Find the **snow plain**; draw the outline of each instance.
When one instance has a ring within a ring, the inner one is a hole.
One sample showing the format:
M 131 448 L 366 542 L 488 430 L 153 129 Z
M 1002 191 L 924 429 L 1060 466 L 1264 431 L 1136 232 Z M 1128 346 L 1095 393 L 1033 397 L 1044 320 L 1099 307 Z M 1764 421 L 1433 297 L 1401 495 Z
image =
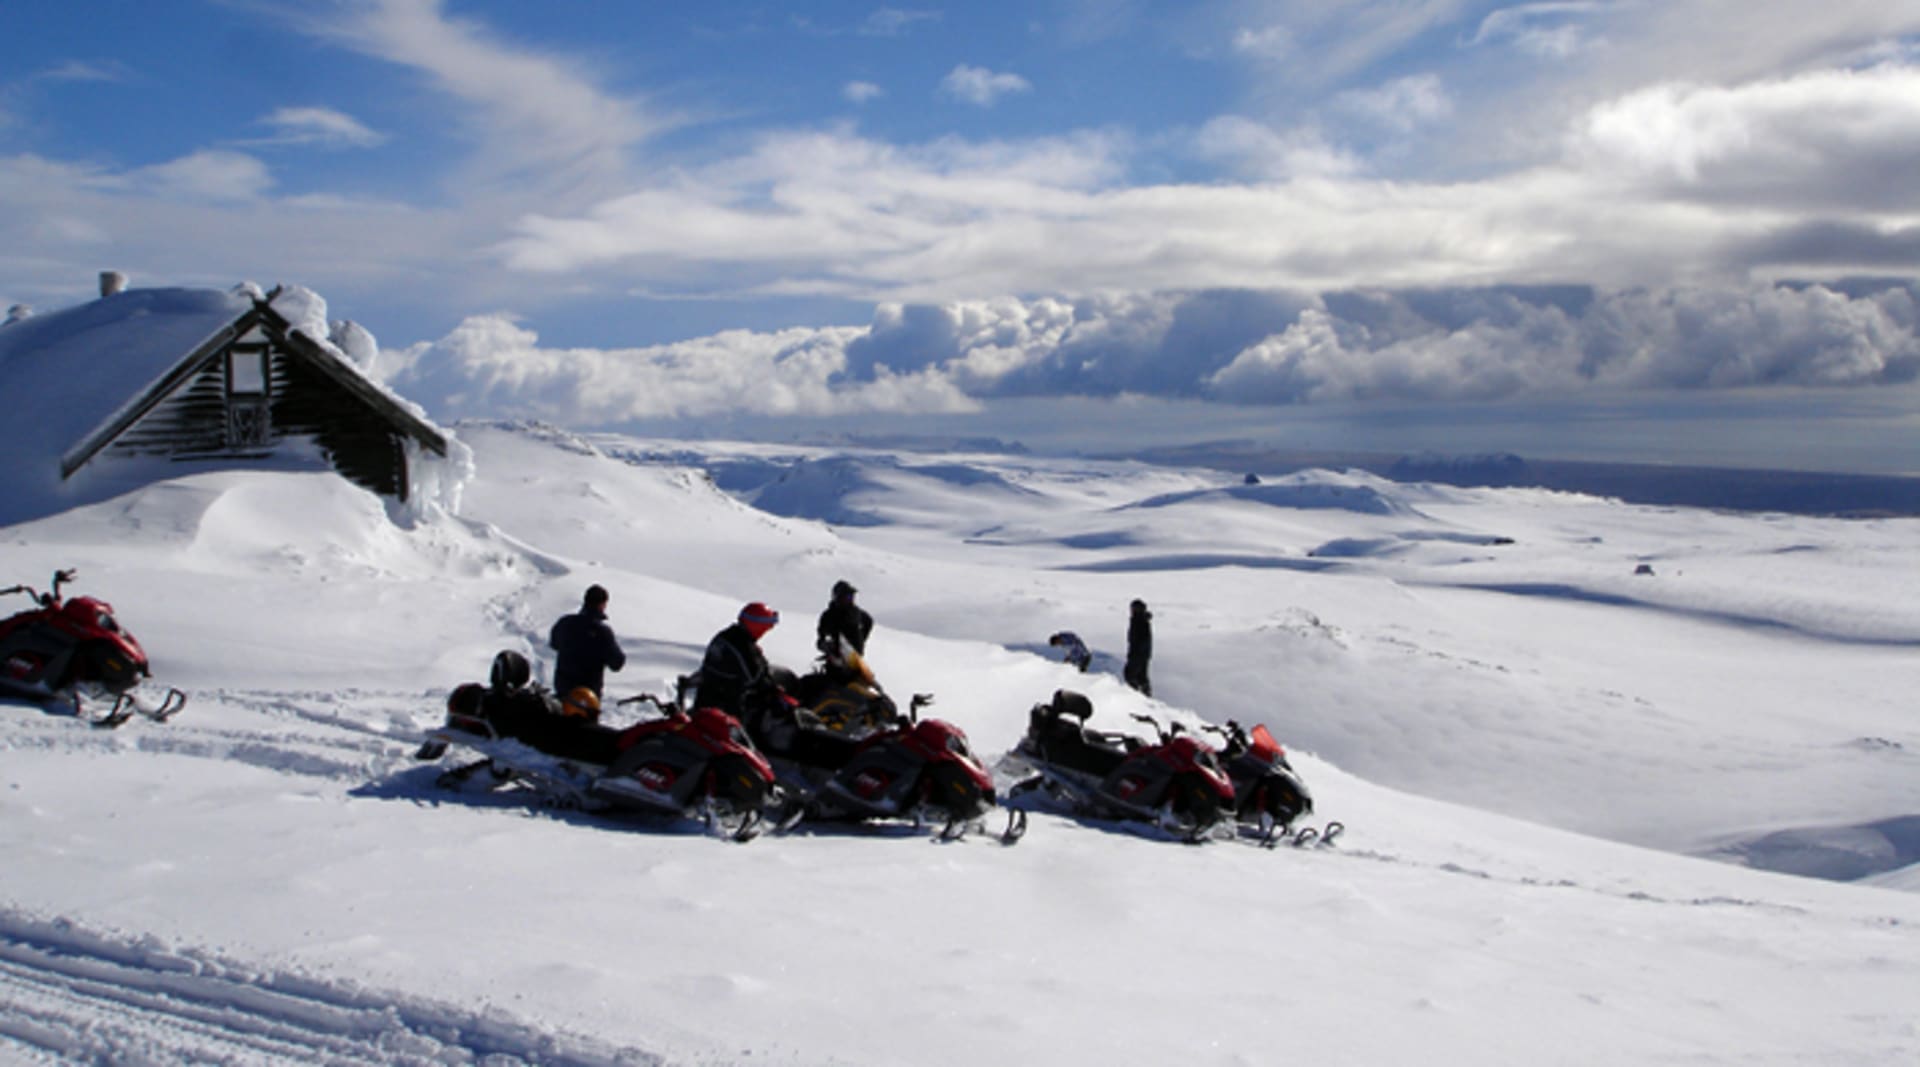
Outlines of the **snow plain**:
M 394 521 L 375 498 L 320 472 L 193 473 L 0 531 L 5 580 L 42 584 L 56 567 L 78 568 L 77 592 L 104 596 L 193 703 L 175 721 L 103 731 L 14 702 L 0 713 L 0 1059 L 8 1062 L 893 1064 L 1042 1063 L 1888 1064 L 1920 1061 L 1920 719 L 1920 524 L 1656 509 L 1533 490 L 1457 490 L 1326 471 L 1261 480 L 1114 462 L 582 437 L 534 425 L 463 425 L 478 471 L 458 515 Z M 737 846 L 676 824 L 536 810 L 514 794 L 444 793 L 412 753 L 455 683 L 482 678 L 495 650 L 516 646 L 549 666 L 543 634 L 592 581 L 612 589 L 611 618 L 631 659 L 610 692 L 663 691 L 746 599 L 767 600 L 786 614 L 766 643 L 774 661 L 804 668 L 816 614 L 835 578 L 851 579 L 878 622 L 869 657 L 893 693 L 928 691 L 989 757 L 1015 744 L 1031 706 L 1062 686 L 1087 691 L 1110 729 L 1131 713 L 1269 724 L 1346 837 L 1326 851 L 1178 845 L 1096 823 L 1039 815 L 1018 847 L 892 831 L 810 828 Z M 1157 638 L 1152 702 L 1118 683 L 1127 601 L 1152 604 Z M 1050 660 L 1046 635 L 1064 627 L 1096 651 L 1088 676 Z

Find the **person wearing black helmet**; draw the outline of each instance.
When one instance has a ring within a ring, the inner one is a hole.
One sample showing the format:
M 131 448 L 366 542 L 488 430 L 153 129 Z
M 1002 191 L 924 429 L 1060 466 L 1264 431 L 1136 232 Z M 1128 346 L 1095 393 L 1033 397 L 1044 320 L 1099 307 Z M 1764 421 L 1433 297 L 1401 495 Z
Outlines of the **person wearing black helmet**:
M 1123 678 L 1128 685 L 1147 696 L 1151 696 L 1151 684 L 1148 677 L 1148 665 L 1152 652 L 1152 636 L 1151 615 L 1144 601 L 1136 599 L 1131 602 L 1129 624 L 1127 634 L 1127 649 L 1123 672 Z
M 598 698 L 604 693 L 604 672 L 609 669 L 617 672 L 623 668 L 626 658 L 607 619 L 606 607 L 610 598 L 606 589 L 595 583 L 587 589 L 579 612 L 561 617 L 550 629 L 549 644 L 556 654 L 553 676 L 553 690 L 559 694 L 568 694 L 577 688 L 588 688 Z
M 867 640 L 873 625 L 871 615 L 856 605 L 855 598 L 858 590 L 847 581 L 841 579 L 832 586 L 830 603 L 818 618 L 816 648 L 830 657 L 836 654 L 836 645 L 840 642 L 864 656 Z
M 779 621 L 778 612 L 757 601 L 744 606 L 733 623 L 716 634 L 707 646 L 699 672 L 696 699 L 697 706 L 718 708 L 744 721 L 748 703 L 765 695 L 773 686 L 771 668 L 757 641 Z

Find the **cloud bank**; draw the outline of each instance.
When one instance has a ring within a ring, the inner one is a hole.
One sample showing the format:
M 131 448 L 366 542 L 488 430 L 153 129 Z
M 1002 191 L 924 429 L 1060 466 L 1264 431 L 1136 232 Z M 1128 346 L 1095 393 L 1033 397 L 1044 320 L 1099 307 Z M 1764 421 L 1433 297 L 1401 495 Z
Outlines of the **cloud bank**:
M 1582 287 L 1343 291 L 1319 295 L 1252 290 L 882 305 L 867 327 L 726 332 L 675 344 L 618 350 L 542 348 L 535 333 L 499 315 L 471 318 L 442 340 L 405 352 L 394 385 L 447 416 L 529 415 L 581 425 L 615 426 L 627 420 L 720 414 L 831 415 L 962 411 L 993 397 L 1139 395 L 1245 404 L 1308 404 L 1339 401 L 1485 401 L 1603 390 L 1893 386 L 1920 379 L 1920 285 L 1886 282 L 1837 287 L 1816 284 L 1605 291 Z

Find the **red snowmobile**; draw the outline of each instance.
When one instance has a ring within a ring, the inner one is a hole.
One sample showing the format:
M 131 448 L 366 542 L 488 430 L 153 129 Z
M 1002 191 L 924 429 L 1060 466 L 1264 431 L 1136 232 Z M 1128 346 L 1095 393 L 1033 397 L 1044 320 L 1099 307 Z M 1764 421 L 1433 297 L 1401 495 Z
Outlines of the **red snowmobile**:
M 160 722 L 184 708 L 187 696 L 177 688 L 154 689 L 146 681 L 151 675 L 148 657 L 132 634 L 121 628 L 109 604 L 92 596 L 62 600 L 61 589 L 76 578 L 72 569 L 55 572 L 49 592 L 41 593 L 23 584 L 0 590 L 0 595 L 26 593 L 37 606 L 0 621 L 0 694 L 72 707 L 74 714 L 99 727 L 117 727 L 137 713 Z M 109 699 L 113 701 L 104 713 L 88 714 L 87 705 Z
M 621 704 L 651 704 L 661 715 L 620 729 L 597 723 L 598 703 L 589 690 L 577 690 L 564 702 L 530 682 L 530 666 L 521 654 L 507 650 L 496 657 L 488 687 L 469 682 L 450 693 L 445 725 L 431 732 L 416 755 L 421 760 L 437 760 L 455 745 L 478 752 L 483 758 L 442 772 L 436 782 L 449 789 L 477 780 L 490 790 L 514 786 L 530 789 L 544 804 L 586 811 L 630 811 L 686 817 L 703 823 L 710 832 L 738 841 L 751 840 L 765 828 L 765 807 L 781 799 L 773 770 L 735 718 L 715 708 L 684 709 L 680 703 L 642 694 Z
M 1085 725 L 1094 708 L 1083 694 L 1060 689 L 1049 703 L 1032 707 L 1028 732 L 1010 755 L 1009 763 L 1029 775 L 1009 790 L 1009 799 L 1041 793 L 1063 804 L 1073 814 L 1148 824 L 1194 844 L 1209 838 L 1218 824 L 1232 817 L 1238 805 L 1233 784 L 1210 747 L 1179 731 L 1161 731 L 1158 744 L 1127 735 L 1090 730 Z M 1134 717 L 1157 726 L 1148 716 Z
M 947 720 L 919 718 L 919 711 L 933 701 L 931 694 L 914 694 L 903 717 L 859 653 L 844 647 L 830 653 L 819 671 L 798 680 L 781 671 L 782 689 L 755 695 L 748 730 L 770 757 L 782 783 L 794 797 L 780 823 L 787 827 L 803 817 L 811 823 L 906 819 L 918 825 L 934 825 L 941 840 L 957 840 L 982 825 L 983 817 L 997 805 L 992 775 L 972 750 L 964 731 Z M 1004 844 L 1014 844 L 1025 834 L 1026 814 L 1015 811 L 996 837 Z

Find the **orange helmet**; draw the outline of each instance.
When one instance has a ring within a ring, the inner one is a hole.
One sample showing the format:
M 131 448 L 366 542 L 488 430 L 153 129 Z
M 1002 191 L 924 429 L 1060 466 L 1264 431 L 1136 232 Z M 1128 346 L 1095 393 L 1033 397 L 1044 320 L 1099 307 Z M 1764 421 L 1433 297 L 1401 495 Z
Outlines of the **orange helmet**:
M 577 717 L 582 717 L 592 720 L 597 720 L 601 710 L 600 697 L 589 688 L 583 686 L 572 689 L 562 701 L 562 714 Z

